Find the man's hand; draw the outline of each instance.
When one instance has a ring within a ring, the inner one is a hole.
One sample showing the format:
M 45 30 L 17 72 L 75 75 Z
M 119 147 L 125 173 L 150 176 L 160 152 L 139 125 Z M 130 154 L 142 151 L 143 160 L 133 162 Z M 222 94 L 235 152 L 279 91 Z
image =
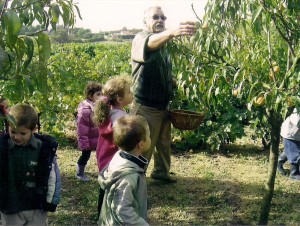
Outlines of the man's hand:
M 149 51 L 154 51 L 160 48 L 168 42 L 174 38 L 177 37 L 186 35 L 191 36 L 195 34 L 196 33 L 195 22 L 188 21 L 186 22 L 181 22 L 179 26 L 177 28 L 169 29 L 159 33 L 156 33 L 150 36 L 147 45 Z
M 196 32 L 195 26 L 195 22 L 189 21 L 185 22 L 181 22 L 178 28 L 173 29 L 172 31 L 172 35 L 175 37 L 187 35 L 190 36 L 194 35 Z

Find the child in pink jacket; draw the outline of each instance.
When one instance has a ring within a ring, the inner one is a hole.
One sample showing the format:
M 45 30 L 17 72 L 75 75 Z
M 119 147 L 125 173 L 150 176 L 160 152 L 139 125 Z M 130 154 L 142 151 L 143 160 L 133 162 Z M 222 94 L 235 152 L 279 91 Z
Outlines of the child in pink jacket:
M 82 101 L 79 105 L 77 111 L 77 130 L 78 146 L 82 153 L 77 162 L 77 167 L 76 176 L 79 180 L 84 181 L 88 181 L 89 179 L 84 173 L 86 164 L 90 157 L 92 150 L 96 150 L 98 138 L 99 134 L 98 129 L 94 124 L 92 120 L 93 110 L 96 101 L 98 101 L 102 94 L 102 84 L 95 82 L 89 82 L 85 88 L 85 92 L 86 100 Z
M 96 151 L 96 154 L 99 172 L 109 163 L 114 155 L 118 151 L 118 147 L 114 144 L 113 139 L 113 131 L 112 127 L 115 121 L 121 117 L 128 114 L 123 109 L 132 102 L 133 96 L 130 89 L 131 83 L 131 76 L 122 75 L 113 78 L 107 81 L 103 88 L 103 95 L 100 100 L 96 104 L 94 110 L 93 120 L 95 125 L 99 126 L 99 134 L 98 143 Z M 104 193 L 104 191 L 100 188 L 99 198 L 98 203 L 98 217 L 100 212 L 101 207 Z

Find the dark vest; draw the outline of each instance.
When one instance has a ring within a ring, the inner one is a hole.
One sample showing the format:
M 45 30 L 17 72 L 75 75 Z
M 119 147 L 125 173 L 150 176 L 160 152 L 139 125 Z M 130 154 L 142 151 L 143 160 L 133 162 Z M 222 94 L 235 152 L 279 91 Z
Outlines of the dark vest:
M 54 138 L 48 135 L 34 134 L 36 138 L 42 141 L 42 145 L 38 159 L 36 173 L 36 186 L 32 191 L 34 198 L 38 203 L 36 204 L 38 209 L 45 211 L 55 211 L 56 205 L 55 207 L 51 206 L 49 210 L 49 206 L 46 201 L 48 185 L 48 180 L 52 166 L 53 159 L 56 153 L 57 148 L 58 144 Z M 8 208 L 8 196 L 7 198 L 9 184 L 8 183 L 8 146 L 9 134 L 4 134 L 0 136 L 0 191 L 0 209 L 3 213 L 8 214 L 13 214 L 22 211 L 22 206 Z
M 153 52 L 148 52 L 149 59 L 146 63 L 142 63 L 134 61 L 132 61 L 133 73 L 133 77 L 134 83 L 133 85 L 135 101 L 143 105 L 160 109 L 166 109 L 170 100 L 171 100 L 173 95 L 172 84 L 172 67 L 170 57 L 165 47 Z

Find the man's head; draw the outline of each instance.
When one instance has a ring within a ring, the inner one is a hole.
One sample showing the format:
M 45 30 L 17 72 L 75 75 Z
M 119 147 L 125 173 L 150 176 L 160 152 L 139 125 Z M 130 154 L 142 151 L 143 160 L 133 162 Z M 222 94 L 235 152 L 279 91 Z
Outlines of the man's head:
M 15 120 L 15 124 L 9 124 L 9 133 L 12 140 L 16 144 L 21 146 L 25 145 L 29 142 L 30 138 L 36 127 L 38 119 L 38 115 L 35 109 L 29 105 L 27 104 L 18 104 L 13 106 L 10 110 L 9 114 L 14 117 Z
M 144 117 L 140 116 L 136 116 L 130 115 L 132 116 L 124 116 L 118 119 L 115 123 L 113 127 L 113 133 L 114 143 L 121 149 L 125 151 L 130 152 L 136 148 L 140 150 L 140 151 L 144 151 L 149 149 L 151 144 L 150 133 L 149 127 L 147 122 Z
M 152 33 L 157 33 L 161 32 L 165 30 L 165 20 L 167 19 L 164 14 L 160 6 L 153 6 L 155 7 L 151 7 L 145 10 L 144 15 L 144 23 L 147 31 L 151 32 Z

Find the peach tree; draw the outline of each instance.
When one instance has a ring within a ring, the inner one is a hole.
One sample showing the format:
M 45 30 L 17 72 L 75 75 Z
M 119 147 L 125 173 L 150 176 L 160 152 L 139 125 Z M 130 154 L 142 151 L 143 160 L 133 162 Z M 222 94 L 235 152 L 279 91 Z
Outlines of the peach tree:
M 0 85 L 1 93 L 13 102 L 28 101 L 31 96 L 37 94 L 42 95 L 45 102 L 48 100 L 47 96 L 51 90 L 49 87 L 49 80 L 51 76 L 49 69 L 49 64 L 48 60 L 51 52 L 51 44 L 48 33 L 50 29 L 55 30 L 59 22 L 66 27 L 73 27 L 75 20 L 75 11 L 80 16 L 78 7 L 74 5 L 72 0 L 59 0 L 55 1 L 49 0 L 23 0 L 25 1 L 15 0 L 11 1 L 7 0 L 0 1 Z M 38 30 L 32 31 L 26 28 L 37 25 Z
M 188 108 L 206 113 L 206 120 L 198 130 L 193 133 L 212 144 L 212 147 L 217 149 L 224 138 L 235 138 L 242 135 L 246 124 L 250 124 L 259 135 L 261 131 L 268 131 L 270 135 L 270 149 L 268 175 L 266 180 L 265 191 L 258 224 L 267 224 L 273 195 L 279 149 L 281 124 L 287 115 L 291 107 L 300 107 L 299 91 L 300 69 L 300 44 L 299 40 L 300 34 L 300 3 L 296 0 L 209 0 L 205 9 L 205 16 L 199 19 L 200 27 L 193 38 L 181 38 L 171 45 L 170 49 L 173 54 L 175 68 L 179 82 L 179 89 L 175 105 L 181 108 Z M 197 9 L 193 9 L 197 15 Z

